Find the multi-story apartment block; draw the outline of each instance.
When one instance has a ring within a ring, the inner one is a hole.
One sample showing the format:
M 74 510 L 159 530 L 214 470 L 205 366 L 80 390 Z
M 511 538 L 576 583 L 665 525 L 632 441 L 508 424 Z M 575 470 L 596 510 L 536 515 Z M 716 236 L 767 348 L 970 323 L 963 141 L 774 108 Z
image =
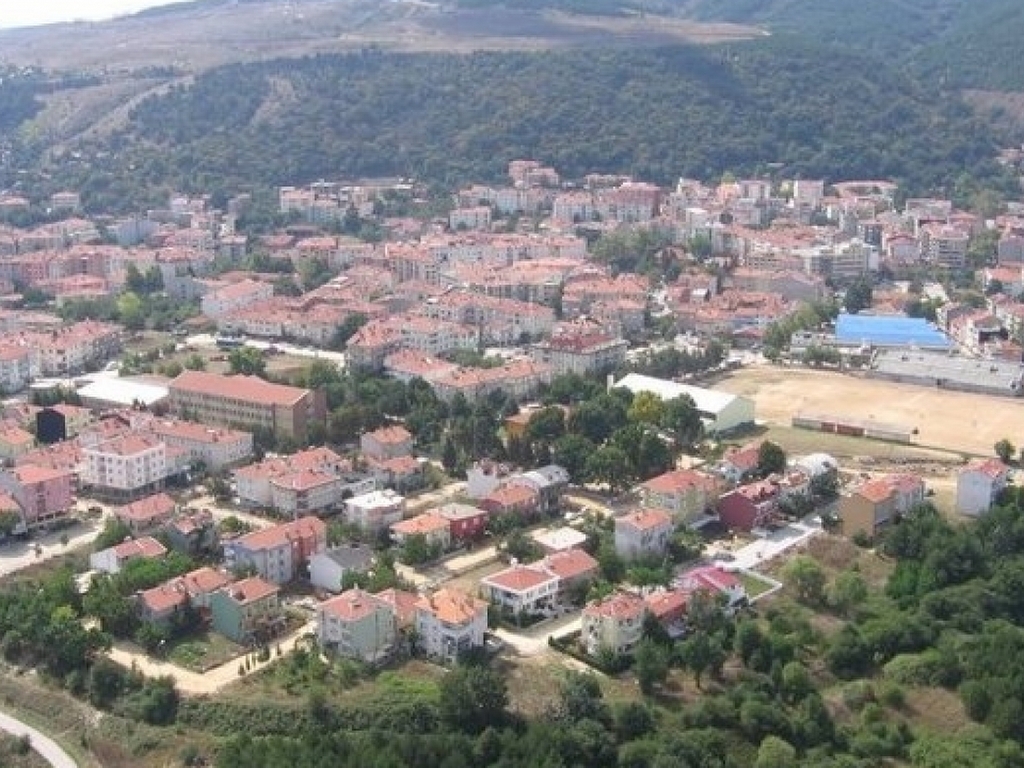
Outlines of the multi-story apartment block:
M 72 496 L 73 475 L 70 471 L 25 464 L 0 472 L 0 485 L 13 499 L 18 505 L 24 529 L 28 531 L 53 523 L 69 514 L 74 500 Z
M 217 288 L 204 294 L 201 300 L 201 307 L 203 314 L 212 319 L 218 319 L 227 315 L 232 312 L 237 311 L 269 299 L 273 296 L 273 285 L 265 282 L 252 280 L 244 280 L 239 282 L 226 285 Z
M 194 421 L 221 426 L 269 430 L 279 437 L 287 437 L 300 442 L 305 439 L 308 426 L 315 421 L 322 422 L 326 416 L 326 401 L 322 392 L 268 382 L 255 376 L 227 376 L 199 371 L 185 371 L 169 383 L 170 403 L 173 412 Z
M 119 498 L 136 498 L 160 490 L 169 474 L 167 446 L 158 438 L 143 434 L 129 434 L 82 447 L 82 452 L 84 464 L 80 480 L 83 485 L 102 495 Z
M 655 477 L 639 486 L 644 506 L 650 509 L 661 509 L 672 515 L 675 521 L 687 524 L 698 522 L 702 519 L 706 511 L 712 507 L 717 495 L 717 484 L 714 478 L 693 470 L 674 470 Z
M 536 362 L 550 366 L 556 375 L 571 373 L 586 375 L 613 370 L 624 362 L 628 345 L 624 339 L 613 336 L 598 328 L 586 328 L 563 325 L 548 339 L 531 345 L 531 355 Z
M 208 470 L 217 471 L 242 463 L 251 458 L 253 451 L 253 438 L 250 432 L 168 419 L 160 419 L 151 423 L 148 430 L 166 444 L 185 451 L 193 463 L 202 463 Z

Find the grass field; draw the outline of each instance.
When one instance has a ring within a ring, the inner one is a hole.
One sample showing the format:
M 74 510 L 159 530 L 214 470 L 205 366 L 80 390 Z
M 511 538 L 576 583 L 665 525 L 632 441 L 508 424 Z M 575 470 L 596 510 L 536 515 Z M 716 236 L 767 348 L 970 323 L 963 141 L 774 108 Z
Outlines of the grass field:
M 242 655 L 245 650 L 242 646 L 232 642 L 222 635 L 211 631 L 205 631 L 199 634 L 176 641 L 167 653 L 169 661 L 192 671 L 201 672 L 224 663 Z
M 748 598 L 753 599 L 772 589 L 774 585 L 768 581 L 749 571 L 740 571 L 737 575 L 744 587 L 746 591 Z

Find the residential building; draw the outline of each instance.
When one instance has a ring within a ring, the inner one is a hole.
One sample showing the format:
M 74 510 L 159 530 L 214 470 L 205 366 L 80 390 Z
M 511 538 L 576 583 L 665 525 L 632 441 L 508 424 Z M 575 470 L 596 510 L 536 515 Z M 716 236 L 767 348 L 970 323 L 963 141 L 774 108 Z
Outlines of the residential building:
M 269 640 L 285 625 L 280 612 L 279 588 L 276 584 L 255 576 L 234 583 L 213 593 L 210 599 L 213 629 L 236 643 L 252 645 Z
M 621 655 L 630 655 L 642 638 L 644 619 L 647 613 L 647 605 L 642 597 L 632 592 L 618 591 L 598 601 L 590 603 L 583 609 L 581 620 L 581 640 L 588 654 L 595 656 L 605 650 Z
M 400 546 L 404 545 L 411 536 L 423 536 L 428 546 L 435 546 L 443 551 L 449 548 L 451 543 L 450 523 L 446 518 L 433 512 L 427 512 L 409 519 L 398 521 L 389 526 L 392 538 Z
M 115 509 L 114 513 L 118 520 L 127 525 L 132 534 L 136 536 L 153 531 L 163 526 L 173 518 L 176 510 L 176 502 L 165 493 L 158 493 L 138 500 Z
M 974 460 L 958 472 L 957 479 L 956 510 L 961 514 L 976 516 L 986 513 L 996 502 L 999 495 L 1007 485 L 1009 476 L 1009 469 L 999 458 Z
M 171 474 L 169 470 L 167 446 L 159 438 L 141 433 L 132 433 L 90 445 L 84 445 L 82 452 L 84 463 L 80 479 L 83 486 L 91 488 L 94 493 L 108 497 L 126 499 L 135 498 L 161 490 L 167 477 Z
M 563 468 L 557 465 L 551 464 L 536 469 L 511 476 L 508 481 L 508 485 L 524 485 L 537 493 L 537 499 L 538 511 L 543 514 L 550 514 L 559 511 L 562 495 L 568 487 L 570 479 L 568 472 Z
M 401 426 L 391 426 L 365 433 L 360 438 L 360 451 L 365 457 L 379 461 L 413 455 L 413 438 L 410 432 Z
M 400 521 L 404 517 L 405 503 L 405 498 L 390 490 L 386 489 L 379 491 L 373 491 L 351 497 L 344 502 L 344 516 L 347 521 L 369 531 L 377 531 L 387 528 L 392 524 Z
M 509 612 L 515 616 L 536 614 L 555 608 L 559 587 L 559 579 L 557 575 L 534 565 L 517 564 L 480 580 L 480 595 L 489 602 Z
M 674 529 L 672 517 L 665 511 L 658 509 L 641 509 L 621 517 L 616 518 L 614 536 L 616 552 L 624 559 L 631 560 L 653 557 L 660 557 L 665 554 Z
M 617 369 L 625 360 L 628 343 L 623 339 L 612 335 L 599 328 L 585 328 L 567 325 L 556 329 L 550 338 L 531 345 L 531 355 L 536 362 L 550 366 L 555 375 L 574 373 L 583 376 Z
M 46 526 L 64 517 L 69 513 L 74 501 L 72 495 L 73 473 L 64 469 L 44 467 L 30 464 L 24 464 L 0 472 L 0 485 L 14 500 L 18 505 L 25 530 L 29 531 Z
M 236 493 L 241 505 L 251 507 L 285 507 L 289 514 L 304 514 L 336 508 L 347 495 L 356 495 L 374 490 L 378 485 L 372 476 L 355 472 L 352 461 L 343 457 L 325 446 L 300 451 L 287 457 L 275 457 L 234 470 L 233 477 L 236 483 Z
M 525 484 L 506 483 L 500 486 L 479 500 L 480 507 L 493 515 L 514 515 L 522 517 L 532 517 L 540 513 L 540 496 L 534 488 Z
M 905 513 L 925 500 L 925 484 L 920 478 L 912 475 L 887 475 L 866 482 L 841 496 L 838 511 L 843 533 L 848 536 L 860 534 L 872 537 L 898 514 Z
M 418 594 L 397 589 L 391 588 L 375 593 L 376 597 L 390 605 L 395 617 L 397 627 L 400 633 L 414 628 L 416 624 L 417 603 L 420 598 Z
M 731 483 L 738 483 L 750 477 L 757 471 L 759 463 L 761 442 L 753 442 L 740 447 L 734 447 L 727 450 L 717 467 L 717 471 Z
M 11 394 L 19 392 L 27 387 L 32 380 L 31 353 L 29 345 L 3 344 L 0 348 L 0 389 L 6 394 Z
M 0 426 L 0 461 L 7 464 L 12 464 L 19 458 L 34 450 L 36 441 L 33 433 L 14 425 Z
M 166 547 L 153 537 L 145 536 L 137 539 L 128 539 L 121 543 L 91 554 L 89 559 L 90 567 L 95 570 L 111 574 L 119 573 L 124 564 L 132 560 L 141 558 L 150 559 L 162 558 L 167 552 Z
M 694 470 L 673 470 L 653 478 L 642 484 L 639 489 L 644 506 L 649 509 L 659 509 L 668 512 L 676 523 L 691 525 L 705 521 L 707 511 L 712 508 L 717 494 L 717 484 L 713 477 Z
M 676 579 L 674 586 L 689 593 L 701 591 L 706 591 L 722 598 L 727 608 L 732 609 L 742 605 L 748 598 L 743 582 L 737 575 L 717 566 L 700 566 L 686 572 Z
M 380 662 L 388 658 L 395 649 L 397 638 L 397 622 L 393 608 L 388 602 L 360 589 L 351 589 L 319 604 L 316 614 L 318 643 L 324 650 L 371 664 Z
M 135 594 L 135 607 L 140 620 L 147 623 L 165 627 L 173 623 L 176 617 L 184 614 L 190 603 L 188 594 L 179 582 L 171 581 Z
M 718 511 L 720 520 L 731 530 L 750 532 L 756 529 L 764 529 L 774 521 L 779 510 L 780 492 L 779 485 L 768 480 L 764 480 L 741 485 L 718 498 Z
M 276 584 L 284 584 L 307 574 L 306 568 L 312 556 L 326 551 L 327 537 L 326 523 L 315 517 L 304 517 L 250 533 L 236 539 L 224 542 L 225 559 L 229 567 L 237 569 L 251 567 L 263 578 Z
M 197 555 L 219 551 L 219 532 L 211 512 L 207 510 L 191 510 L 179 514 L 165 526 L 164 532 L 172 549 L 190 555 Z
M 482 648 L 487 627 L 487 602 L 450 588 L 443 588 L 432 594 L 421 597 L 416 604 L 416 626 L 419 648 L 429 657 L 448 663 L 455 662 L 460 654 L 475 648 Z
M 248 461 L 253 455 L 253 435 L 249 432 L 184 421 L 162 419 L 154 421 L 148 429 L 166 444 L 186 451 L 193 464 L 201 464 L 210 471 L 219 471 Z
M 333 593 L 342 592 L 346 575 L 366 573 L 374 564 L 374 553 L 369 547 L 358 545 L 341 545 L 314 555 L 310 558 L 309 569 L 310 582 L 314 588 Z
M 226 285 L 217 288 L 204 294 L 201 300 L 201 310 L 205 316 L 214 320 L 220 319 L 230 313 L 269 299 L 273 296 L 273 285 L 268 282 L 249 280 L 244 280 L 239 282 Z
M 188 596 L 190 606 L 204 615 L 208 614 L 213 594 L 231 584 L 233 578 L 227 572 L 207 567 L 202 567 L 175 578 L 170 583 L 180 586 Z
M 464 503 L 450 502 L 434 509 L 433 512 L 449 522 L 451 541 L 455 544 L 476 541 L 484 536 L 489 513 L 485 510 Z
M 315 422 L 322 423 L 326 417 L 326 402 L 323 392 L 272 383 L 255 376 L 227 376 L 199 371 L 185 371 L 169 383 L 171 411 L 191 420 L 213 425 L 267 430 L 279 437 L 286 437 L 301 443 L 305 440 L 308 426 Z

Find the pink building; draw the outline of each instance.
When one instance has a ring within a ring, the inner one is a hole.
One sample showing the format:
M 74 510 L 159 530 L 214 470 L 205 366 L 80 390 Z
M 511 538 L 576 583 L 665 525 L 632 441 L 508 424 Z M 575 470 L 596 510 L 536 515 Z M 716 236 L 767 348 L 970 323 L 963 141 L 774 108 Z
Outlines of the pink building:
M 48 468 L 32 465 L 24 465 L 14 467 L 0 474 L 0 484 L 16 501 L 21 511 L 23 522 L 28 530 L 50 523 L 66 515 L 73 505 L 72 488 L 72 473 L 65 470 Z

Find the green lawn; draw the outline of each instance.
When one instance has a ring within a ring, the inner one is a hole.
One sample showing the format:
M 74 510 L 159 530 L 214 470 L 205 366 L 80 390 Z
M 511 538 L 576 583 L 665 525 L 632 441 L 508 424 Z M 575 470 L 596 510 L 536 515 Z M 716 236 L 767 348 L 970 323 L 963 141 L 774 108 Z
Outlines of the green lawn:
M 740 571 L 737 575 L 745 589 L 749 599 L 753 599 L 768 591 L 775 585 L 750 571 Z
M 168 661 L 195 672 L 202 672 L 236 658 L 246 652 L 243 647 L 210 630 L 204 630 L 175 640 L 168 651 Z

